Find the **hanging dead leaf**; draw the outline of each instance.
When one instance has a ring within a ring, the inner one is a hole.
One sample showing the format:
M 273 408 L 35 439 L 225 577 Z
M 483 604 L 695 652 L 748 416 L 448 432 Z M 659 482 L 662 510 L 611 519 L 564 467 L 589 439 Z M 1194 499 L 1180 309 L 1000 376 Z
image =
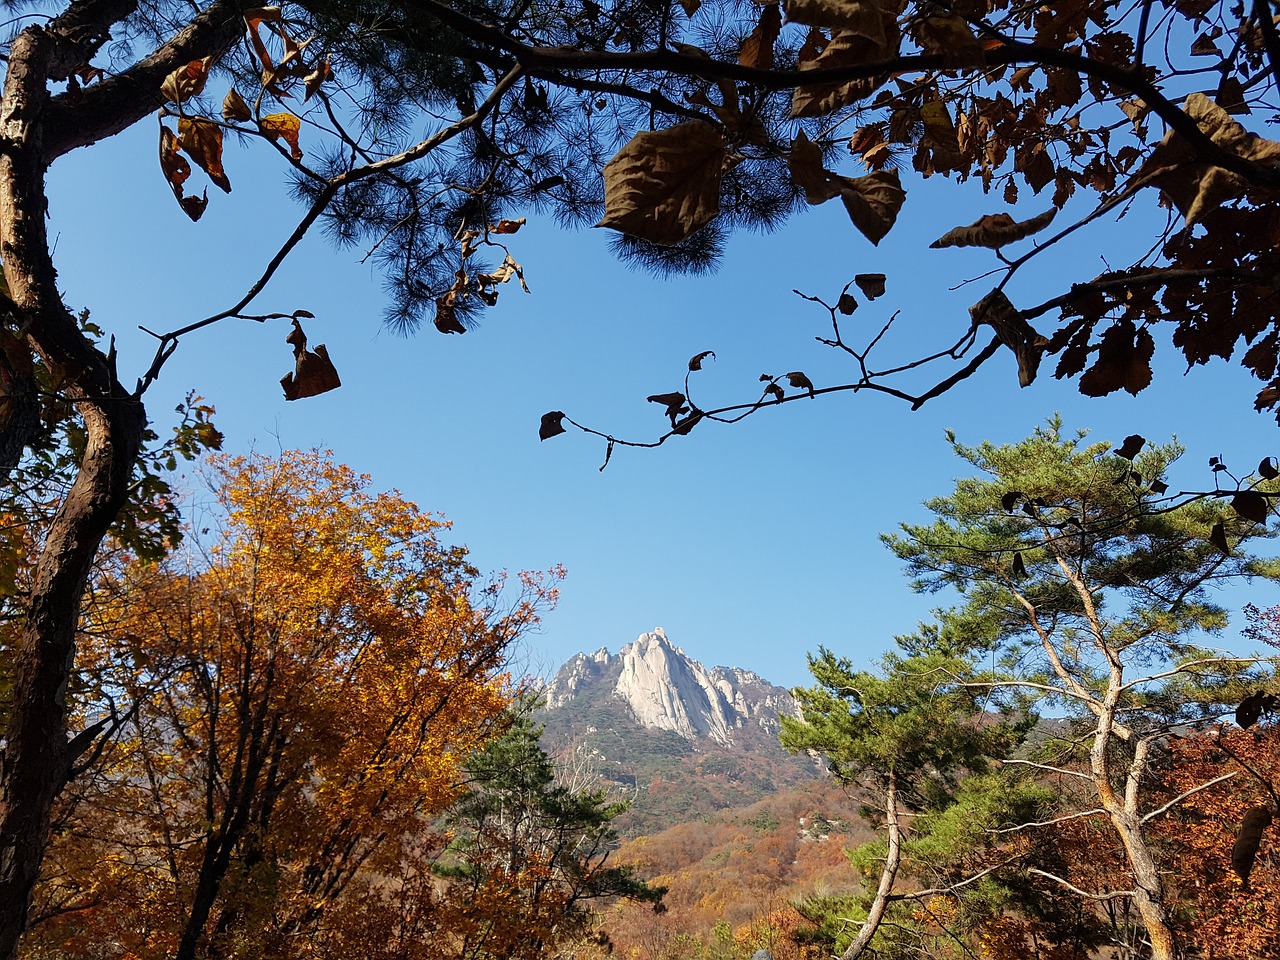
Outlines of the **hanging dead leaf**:
M 1217 46 L 1212 36 L 1206 32 L 1198 36 L 1192 44 L 1190 51 L 1191 56 L 1211 56 L 1221 58 L 1223 53 Z
M 968 226 L 954 228 L 930 244 L 930 248 L 979 246 L 996 249 L 1021 240 L 1047 227 L 1057 214 L 1057 208 L 1051 208 L 1042 214 L 1025 221 L 1017 222 L 1007 213 L 986 215 Z
M 1193 225 L 1226 200 L 1248 195 L 1251 189 L 1243 178 L 1220 167 L 1212 166 L 1199 160 L 1195 151 L 1175 130 L 1170 129 L 1158 144 L 1136 175 L 1159 187 L 1184 217 L 1186 225 Z M 1247 160 L 1270 166 L 1280 162 L 1280 143 L 1266 139 L 1246 130 L 1221 107 L 1203 93 L 1193 93 L 1186 98 L 1183 110 L 1216 145 Z
M 180 143 L 178 137 L 167 127 L 161 124 L 160 129 L 159 158 L 162 171 L 182 209 L 192 221 L 198 221 L 207 207 L 207 190 L 199 197 L 185 195 L 184 185 L 191 175 L 191 168 L 188 160 L 179 153 Z
M 886 288 L 886 276 L 882 274 L 857 274 L 853 281 L 870 302 L 884 295 Z
M 945 103 L 939 99 L 922 104 L 919 112 L 924 128 L 920 143 L 921 148 L 927 154 L 922 163 L 916 165 L 926 176 L 961 169 L 964 165 L 963 157 L 959 146 L 958 133 Z M 871 162 L 864 153 L 864 162 Z M 884 144 L 886 154 L 888 149 Z
M 1131 461 L 1141 450 L 1144 446 L 1146 441 L 1142 435 L 1128 435 L 1121 446 L 1113 451 L 1115 455 Z
M 1264 479 L 1269 480 L 1273 480 L 1280 476 L 1280 468 L 1275 457 L 1266 457 L 1258 464 L 1257 473 Z
M 483 288 L 506 282 L 514 275 L 518 278 L 522 287 L 526 293 L 530 292 L 524 280 L 522 267 L 513 258 L 510 253 L 506 253 L 504 260 L 497 269 L 490 273 L 482 273 L 475 275 L 476 282 Z
M 969 65 L 982 57 L 982 45 L 964 18 L 954 13 L 939 13 L 922 19 L 914 23 L 911 28 L 918 40 L 924 53 L 941 55 L 947 63 Z
M 719 214 L 720 185 L 725 171 L 732 161 L 727 152 L 723 134 L 717 126 L 701 121 L 688 121 L 668 129 L 638 133 L 604 166 L 605 216 L 598 224 L 666 247 L 685 240 Z
M 839 195 L 839 188 L 836 184 L 834 175 L 824 168 L 821 148 L 810 141 L 804 131 L 800 130 L 792 142 L 788 160 L 788 165 L 793 183 L 804 191 L 807 202 L 812 205 L 819 204 Z
M 1259 524 L 1266 524 L 1269 513 L 1269 502 L 1267 497 L 1255 490 L 1242 490 L 1234 495 L 1231 501 L 1231 505 L 1235 512 L 1243 518 Z
M 1021 552 L 1015 552 L 1013 558 L 1011 571 L 1012 575 L 1015 579 L 1025 579 L 1027 576 L 1027 571 L 1023 557 Z
M 313 352 L 306 349 L 306 337 L 298 320 L 294 318 L 291 330 L 285 341 L 293 347 L 296 370 L 280 380 L 287 401 L 310 397 L 336 389 L 342 384 L 323 344 L 317 345 Z
M 828 41 L 815 29 L 801 51 L 798 66 L 799 71 L 822 69 L 855 68 L 867 63 L 881 61 L 895 54 L 899 44 L 896 19 L 888 16 L 882 27 L 887 39 L 882 43 L 850 30 L 840 30 Z M 884 78 L 879 76 L 867 76 L 836 83 L 801 85 L 794 89 L 792 99 L 792 116 L 797 118 L 822 116 L 867 97 L 880 86 Z
M 1239 877 L 1243 888 L 1248 889 L 1250 875 L 1266 828 L 1272 824 L 1273 814 L 1270 808 L 1265 806 L 1255 806 L 1246 813 L 1242 820 L 1231 854 L 1231 868 Z
M 1158 479 L 1153 479 L 1150 484 L 1149 488 L 1151 492 L 1160 495 L 1165 493 L 1168 489 L 1168 485 L 1164 482 Z
M 291 158 L 298 160 L 304 156 L 299 144 L 300 126 L 299 118 L 289 113 L 276 113 L 263 117 L 259 122 L 259 128 L 263 135 L 273 142 L 282 139 L 289 145 Z
M 565 416 L 563 411 L 552 411 L 542 415 L 539 430 L 539 437 L 542 441 L 566 432 L 562 422 Z
M 222 108 L 222 114 L 225 120 L 232 122 L 246 121 L 252 119 L 252 112 L 235 87 L 229 89 L 223 101 Z
M 1221 553 L 1228 556 L 1232 553 L 1226 538 L 1225 530 L 1222 522 L 1220 521 L 1213 525 L 1209 537 L 1210 543 L 1217 547 Z
M 739 56 L 739 63 L 750 68 L 769 70 L 774 67 L 774 46 L 780 34 L 782 20 L 779 3 L 769 3 L 764 6 L 757 24 L 750 35 L 743 42 Z
M 858 301 L 850 294 L 844 291 L 841 295 L 837 305 L 837 310 L 842 314 L 847 316 L 853 314 L 858 306 Z
M 703 412 L 693 408 L 689 414 L 681 420 L 674 424 L 671 433 L 678 435 L 688 435 L 693 428 L 703 417 Z
M 876 246 L 891 229 L 905 200 L 906 193 L 901 186 L 897 170 L 890 169 L 874 172 L 859 178 L 839 177 L 840 195 L 852 222 Z
M 680 0 L 680 4 L 686 13 L 686 17 L 693 17 L 701 5 L 701 0 Z
M 674 392 L 657 395 L 651 395 L 646 398 L 647 402 L 657 403 L 666 406 L 665 414 L 671 419 L 673 427 L 678 416 L 687 411 L 685 394 L 678 392 Z
M 206 57 L 201 59 L 191 61 L 169 74 L 162 83 L 160 91 L 166 101 L 180 104 L 197 96 L 202 92 L 207 81 L 213 57 Z
M 243 15 L 247 29 L 250 42 L 262 65 L 265 76 L 274 75 L 275 65 L 259 33 L 259 25 L 263 22 L 278 22 L 281 18 L 281 8 L 276 6 L 249 9 Z
M 1003 510 L 1007 513 L 1013 513 L 1019 502 L 1025 499 L 1025 494 L 1021 491 L 1007 491 L 1001 498 L 1001 505 Z
M 784 375 L 792 387 L 806 390 L 810 398 L 815 397 L 815 389 L 810 379 L 803 372 L 797 371 L 792 371 Z
M 488 230 L 491 234 L 507 235 L 516 233 L 526 222 L 526 218 L 522 218 L 516 219 L 505 219 L 501 220 L 497 223 L 489 225 Z
M 785 393 L 779 384 L 774 382 L 768 384 L 765 388 L 765 394 L 773 397 L 775 403 L 781 403 L 785 398 Z
M 231 187 L 222 164 L 223 132 L 218 125 L 204 118 L 193 118 L 181 117 L 178 122 L 178 135 L 180 148 L 205 171 L 213 182 L 225 192 L 231 192 Z
M 713 351 L 708 350 L 697 354 L 689 360 L 688 365 L 689 371 L 701 371 L 703 361 L 709 358 L 714 360 L 716 355 Z
M 1244 86 L 1235 75 L 1224 75 L 1221 80 L 1214 96 L 1214 102 L 1229 114 L 1234 115 L 1246 115 L 1252 112 L 1247 100 L 1247 93 Z
M 1002 343 L 1013 351 L 1017 362 L 1020 386 L 1025 388 L 1033 382 L 1037 374 L 1039 365 L 1049 341 L 1038 333 L 1022 316 L 999 288 L 995 289 L 969 309 L 973 322 L 991 326 Z
M 304 77 L 304 103 L 320 90 L 323 83 L 334 78 L 328 59 L 323 59 L 317 63 L 310 73 Z
M 456 309 L 449 297 L 436 299 L 436 314 L 433 322 L 438 331 L 448 334 L 464 334 L 468 331 L 457 315 Z
M 785 0 L 785 11 L 788 22 L 820 27 L 840 28 L 851 35 L 863 37 L 880 47 L 886 46 L 885 21 L 892 7 L 892 14 L 896 17 L 897 5 L 873 0 Z

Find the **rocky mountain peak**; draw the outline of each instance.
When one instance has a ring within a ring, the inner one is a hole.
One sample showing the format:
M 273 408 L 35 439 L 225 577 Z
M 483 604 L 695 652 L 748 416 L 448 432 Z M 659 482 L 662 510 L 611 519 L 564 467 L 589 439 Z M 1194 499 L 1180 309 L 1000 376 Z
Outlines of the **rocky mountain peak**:
M 578 654 L 561 668 L 545 691 L 548 709 L 557 709 L 580 697 L 608 697 L 622 702 L 639 726 L 673 732 L 687 740 L 707 739 L 722 744 L 732 744 L 735 732 L 750 726 L 761 726 L 767 733 L 776 734 L 779 713 L 797 714 L 797 707 L 788 692 L 743 669 L 720 667 L 709 669 L 671 643 L 662 627 L 657 627 L 611 655 L 604 648 L 592 655 Z

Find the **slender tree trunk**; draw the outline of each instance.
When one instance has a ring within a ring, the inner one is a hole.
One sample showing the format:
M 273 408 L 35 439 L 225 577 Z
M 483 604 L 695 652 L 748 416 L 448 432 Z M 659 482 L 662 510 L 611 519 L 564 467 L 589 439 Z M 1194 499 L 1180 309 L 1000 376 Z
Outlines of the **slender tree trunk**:
M 888 833 L 888 849 L 875 897 L 866 919 L 857 936 L 841 956 L 841 960 L 857 960 L 867 949 L 878 930 L 888 906 L 901 862 L 901 834 L 897 811 L 897 789 L 896 776 L 890 772 L 885 804 Z

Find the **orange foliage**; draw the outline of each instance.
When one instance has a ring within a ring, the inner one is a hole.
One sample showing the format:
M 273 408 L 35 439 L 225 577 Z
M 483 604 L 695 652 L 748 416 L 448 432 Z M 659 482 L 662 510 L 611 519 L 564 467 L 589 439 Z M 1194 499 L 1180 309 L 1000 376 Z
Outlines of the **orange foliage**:
M 1187 907 L 1187 939 L 1215 960 L 1275 960 L 1280 957 L 1280 866 L 1274 826 L 1265 831 L 1247 886 L 1231 868 L 1235 838 L 1246 813 L 1257 806 L 1276 806 L 1275 790 L 1280 786 L 1280 728 L 1269 726 L 1246 730 L 1226 729 L 1181 739 L 1172 745 L 1175 759 L 1168 789 L 1173 796 L 1234 770 L 1235 777 L 1189 796 L 1159 827 L 1162 838 L 1175 847 L 1182 885 L 1179 892 Z
M 325 943 L 351 943 L 350 931 L 400 930 L 408 901 L 432 894 L 430 872 L 405 866 L 428 859 L 432 843 L 426 824 L 454 798 L 461 762 L 493 734 L 514 691 L 502 669 L 509 646 L 555 598 L 554 581 L 525 575 L 520 596 L 500 611 L 500 585 L 481 586 L 464 550 L 439 542 L 446 525 L 395 493 L 373 494 L 368 480 L 320 454 L 292 452 L 275 459 L 255 456 L 213 461 L 223 530 L 213 543 L 157 567 L 123 561 L 97 585 L 80 649 L 88 678 L 80 710 L 90 719 L 105 712 L 128 716 L 98 765 L 72 787 L 37 897 L 35 926 L 26 941 L 27 956 L 116 957 L 131 952 L 143 959 L 208 952 L 225 957 L 326 956 Z

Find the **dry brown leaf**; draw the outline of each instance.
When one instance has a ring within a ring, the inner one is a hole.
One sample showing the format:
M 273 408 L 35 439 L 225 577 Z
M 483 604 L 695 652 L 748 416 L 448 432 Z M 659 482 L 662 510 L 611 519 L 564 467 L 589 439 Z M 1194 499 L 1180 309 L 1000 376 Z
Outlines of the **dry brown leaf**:
M 789 169 L 793 183 L 804 191 L 807 202 L 812 205 L 820 204 L 838 195 L 840 190 L 833 182 L 833 175 L 824 168 L 821 149 L 809 140 L 804 131 L 800 130 L 793 141 L 788 159 Z
M 897 53 L 899 41 L 896 20 L 889 17 L 883 31 L 888 39 L 884 42 L 878 42 L 850 30 L 839 31 L 827 42 L 817 30 L 812 31 L 800 53 L 798 67 L 799 71 L 855 67 L 871 61 L 881 61 Z M 792 117 L 811 117 L 822 116 L 869 96 L 881 85 L 882 77 L 870 76 L 839 83 L 796 86 L 792 99 Z
M 218 125 L 204 118 L 182 118 L 178 121 L 178 138 L 181 149 L 199 166 L 205 171 L 213 182 L 225 192 L 231 192 L 231 187 L 222 164 L 223 132 Z
M 968 226 L 954 228 L 929 246 L 934 249 L 952 247 L 980 246 L 995 249 L 1021 240 L 1047 227 L 1056 215 L 1058 209 L 1052 208 L 1044 213 L 1025 221 L 1015 222 L 1009 214 L 1005 213 L 984 216 Z
M 178 137 L 167 127 L 162 124 L 160 128 L 159 158 L 162 171 L 182 209 L 192 221 L 199 221 L 208 203 L 206 190 L 200 197 L 184 195 L 184 184 L 191 174 L 190 163 L 179 153 L 180 145 Z
M 453 298 L 448 297 L 436 299 L 437 310 L 433 323 L 440 332 L 448 334 L 464 334 L 468 332 L 457 316 Z
M 787 22 L 823 27 L 836 28 L 868 39 L 876 46 L 883 48 L 886 44 L 885 19 L 891 16 L 896 20 L 897 3 L 878 3 L 873 0 L 784 0 Z
M 964 164 L 959 144 L 958 133 L 945 103 L 938 99 L 921 105 L 919 113 L 924 125 L 924 132 L 921 138 L 921 146 L 929 148 L 929 161 L 924 172 L 928 175 L 935 173 L 943 173 L 960 168 Z M 870 162 L 864 154 L 864 161 Z
M 772 69 L 774 65 L 774 46 L 780 33 L 781 25 L 781 12 L 778 3 L 771 3 L 764 6 L 757 24 L 750 35 L 744 40 L 739 56 L 739 64 L 756 69 Z
M 720 183 L 730 160 L 721 129 L 703 121 L 687 121 L 669 129 L 639 132 L 610 160 L 603 170 L 606 214 L 597 226 L 607 227 L 666 247 L 681 242 L 715 218 L 719 212 Z
M 925 54 L 941 54 L 948 62 L 969 63 L 982 54 L 982 45 L 965 20 L 955 13 L 944 13 L 925 18 L 915 23 L 913 29 Z
M 522 218 L 515 219 L 504 219 L 488 226 L 488 231 L 493 234 L 507 235 L 516 233 L 526 222 L 526 218 Z
M 1235 173 L 1200 161 L 1183 138 L 1171 129 L 1157 145 L 1136 176 L 1150 178 L 1150 182 L 1159 187 L 1183 215 L 1188 226 L 1194 224 L 1226 200 L 1244 195 L 1248 191 L 1245 181 Z M 1273 165 L 1280 161 L 1280 144 L 1248 131 L 1203 93 L 1194 93 L 1185 98 L 1184 111 L 1216 145 L 1247 160 L 1262 164 Z
M 281 17 L 281 8 L 274 6 L 257 8 L 245 11 L 244 18 L 247 28 L 250 41 L 262 64 L 264 72 L 274 74 L 275 66 L 258 31 L 259 24 L 263 22 L 278 22 Z
M 169 74 L 161 84 L 161 93 L 168 102 L 181 103 L 199 95 L 206 84 L 213 58 L 207 57 L 197 60 L 193 60 Z
M 308 351 L 306 347 L 307 339 L 297 318 L 292 321 L 293 327 L 285 341 L 293 347 L 295 362 L 295 371 L 280 379 L 287 401 L 313 396 L 336 389 L 342 384 L 324 345 L 317 345 L 314 351 Z
M 304 77 L 304 102 L 308 100 L 319 91 L 323 83 L 333 78 L 333 74 L 328 59 L 323 59 Z
M 1042 357 L 1050 341 L 1041 335 L 1021 316 L 1002 290 L 997 288 L 969 309 L 974 322 L 991 326 L 1002 343 L 1014 353 L 1017 361 L 1020 387 L 1027 387 L 1034 381 Z
M 879 273 L 867 273 L 854 276 L 854 282 L 869 301 L 873 301 L 884 295 L 886 291 L 886 275 Z
M 231 88 L 223 99 L 222 112 L 224 119 L 230 122 L 246 121 L 252 118 L 252 113 L 247 104 L 235 88 Z
M 680 0 L 681 7 L 685 10 L 687 17 L 693 17 L 701 5 L 701 0 Z
M 876 246 L 892 227 L 907 195 L 900 183 L 898 171 L 891 169 L 874 172 L 859 178 L 839 178 L 841 198 L 853 224 Z
M 303 154 L 299 144 L 300 124 L 299 118 L 289 113 L 277 113 L 263 117 L 259 122 L 259 128 L 264 135 L 273 142 L 283 138 L 289 146 L 292 158 L 296 160 L 301 159 Z

